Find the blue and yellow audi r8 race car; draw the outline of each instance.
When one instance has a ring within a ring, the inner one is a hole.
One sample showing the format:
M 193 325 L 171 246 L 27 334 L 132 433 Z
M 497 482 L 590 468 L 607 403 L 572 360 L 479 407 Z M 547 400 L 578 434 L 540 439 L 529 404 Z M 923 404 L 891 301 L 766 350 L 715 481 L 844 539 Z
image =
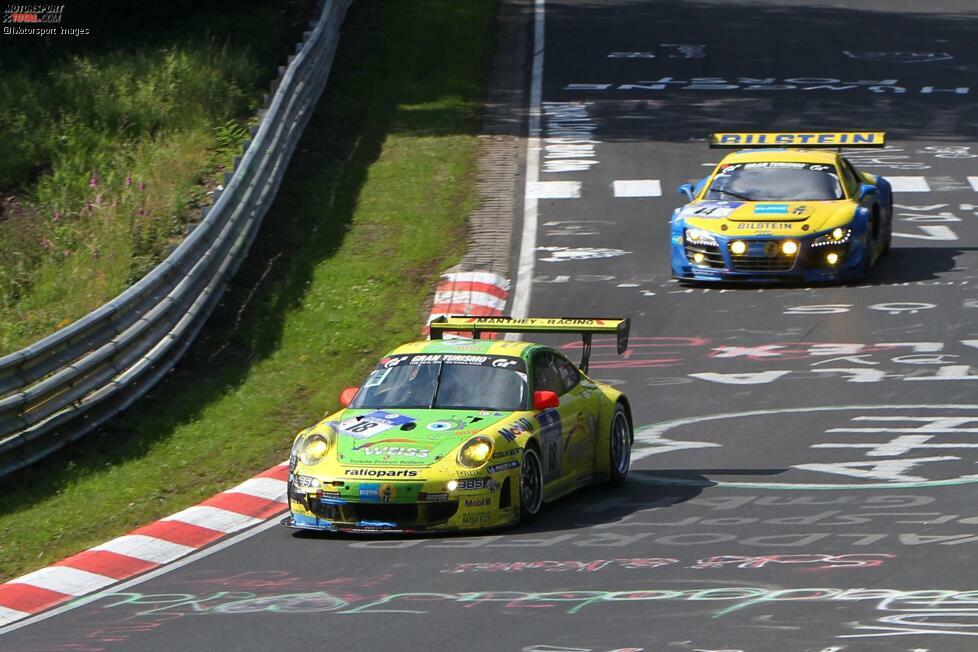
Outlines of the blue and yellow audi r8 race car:
M 893 216 L 891 186 L 883 177 L 857 171 L 841 152 L 842 148 L 885 147 L 885 134 L 878 132 L 844 132 L 836 133 L 720 133 L 711 135 L 711 148 L 737 148 L 723 158 L 710 175 L 693 184 L 683 184 L 679 189 L 690 201 L 674 211 L 671 222 L 671 262 L 673 278 L 701 282 L 807 282 L 861 280 L 866 277 L 873 263 L 890 248 Z
M 293 528 L 326 531 L 385 533 L 494 528 L 533 519 L 546 503 L 588 484 L 598 482 L 621 483 L 629 471 L 633 438 L 632 416 L 627 398 L 620 391 L 586 376 L 593 333 L 615 335 L 619 355 L 628 347 L 628 319 L 513 319 L 506 317 L 442 317 L 430 323 L 431 340 L 405 344 L 384 356 L 359 388 L 347 388 L 339 399 L 344 408 L 297 435 L 290 458 L 288 488 L 290 513 L 282 523 Z M 577 366 L 554 348 L 528 342 L 478 339 L 485 332 L 576 333 L 583 337 L 583 359 Z M 444 339 L 444 333 L 470 332 L 476 339 Z

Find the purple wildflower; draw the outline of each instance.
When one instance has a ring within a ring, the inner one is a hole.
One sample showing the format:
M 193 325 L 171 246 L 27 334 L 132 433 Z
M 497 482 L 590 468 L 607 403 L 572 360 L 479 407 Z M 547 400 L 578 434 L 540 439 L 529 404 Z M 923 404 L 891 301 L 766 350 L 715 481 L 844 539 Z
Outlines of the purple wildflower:
M 94 188 L 97 187 L 98 183 L 98 179 L 97 174 L 93 173 L 90 178 L 89 185 L 90 188 Z
M 132 176 L 130 175 L 128 175 L 125 183 L 127 188 L 128 187 L 132 185 Z

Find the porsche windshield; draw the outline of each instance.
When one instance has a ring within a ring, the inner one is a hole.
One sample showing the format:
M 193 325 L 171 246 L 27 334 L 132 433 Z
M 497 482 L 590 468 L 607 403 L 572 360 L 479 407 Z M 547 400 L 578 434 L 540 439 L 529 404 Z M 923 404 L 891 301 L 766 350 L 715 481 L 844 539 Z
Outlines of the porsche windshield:
M 444 408 L 510 411 L 526 409 L 526 368 L 522 359 L 513 357 L 466 354 L 412 354 L 387 357 L 382 360 L 369 376 L 350 405 L 351 408 Z
M 704 198 L 714 200 L 737 199 L 748 201 L 804 201 L 837 200 L 844 198 L 842 187 L 834 166 L 826 164 L 794 163 L 789 162 L 755 162 L 721 165 Z

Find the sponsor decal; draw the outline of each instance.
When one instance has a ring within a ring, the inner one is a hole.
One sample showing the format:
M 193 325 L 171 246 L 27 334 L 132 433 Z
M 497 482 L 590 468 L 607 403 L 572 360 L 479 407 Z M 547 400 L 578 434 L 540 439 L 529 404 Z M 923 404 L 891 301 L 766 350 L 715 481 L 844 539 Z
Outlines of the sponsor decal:
M 498 490 L 498 484 L 491 478 L 465 478 L 457 481 L 458 483 L 457 491 L 463 491 L 485 489 L 491 492 L 494 492 Z
M 491 498 L 487 496 L 487 497 L 471 499 L 465 499 L 464 503 L 465 507 L 488 507 L 491 502 Z
M 773 232 L 775 230 L 791 230 L 792 224 L 788 223 L 770 222 L 743 222 L 737 224 L 737 230 L 769 230 Z
M 759 204 L 754 207 L 754 214 L 788 214 L 788 204 Z
M 492 512 L 479 512 L 477 513 L 463 513 L 461 516 L 461 520 L 463 524 L 481 524 L 490 522 L 492 519 Z
M 341 496 L 340 492 L 332 491 L 322 491 L 317 493 L 317 497 L 324 499 L 339 499 Z
M 386 482 L 385 484 L 381 485 L 379 491 L 379 495 L 381 502 L 391 502 L 395 500 L 397 495 L 397 490 L 395 485 Z
M 294 486 L 302 488 L 316 488 L 321 484 L 319 479 L 311 476 L 299 475 L 298 474 L 291 478 Z
M 549 409 L 538 415 L 537 419 L 541 426 L 541 438 L 543 446 L 543 460 L 545 481 L 549 482 L 560 475 L 561 467 L 561 453 L 563 449 L 563 435 L 560 415 L 555 409 Z
M 491 473 L 495 473 L 519 467 L 519 461 L 515 460 L 512 460 L 507 462 L 487 467 L 487 472 Z
M 820 133 L 810 132 L 808 133 L 718 133 L 713 135 L 711 144 L 723 146 L 762 145 L 802 146 L 807 145 L 840 146 L 845 145 L 860 146 L 884 145 L 885 137 L 882 132 L 846 132 Z M 836 82 L 836 80 L 818 80 L 822 82 Z M 896 83 L 896 80 L 884 80 L 889 81 Z
M 430 453 L 429 450 L 411 447 L 391 446 L 379 446 L 368 448 L 364 447 L 354 450 L 362 450 L 366 456 L 381 456 L 388 457 L 392 456 L 401 457 L 408 457 L 422 459 L 427 458 Z
M 716 219 L 726 217 L 735 211 L 743 202 L 722 201 L 716 202 L 708 202 L 710 203 L 696 204 L 691 204 L 681 210 L 678 217 L 692 217 L 704 219 Z
M 409 423 L 414 423 L 415 419 L 407 416 L 380 410 L 375 411 L 356 417 L 345 419 L 337 424 L 337 429 L 340 434 L 363 440 L 391 429 L 400 427 Z
M 532 432 L 532 424 L 527 418 L 520 418 L 508 427 L 499 429 L 499 434 L 507 440 L 511 442 L 516 440 L 521 435 L 528 432 Z
M 380 485 L 375 483 L 361 483 L 359 486 L 359 497 L 361 501 L 370 502 L 380 502 Z
M 417 477 L 419 471 L 413 470 L 399 470 L 377 469 L 363 469 L 356 468 L 352 469 L 346 469 L 344 473 L 346 476 L 357 477 L 375 477 L 379 478 L 408 477 Z
M 525 363 L 521 358 L 510 356 L 474 354 L 464 353 L 430 353 L 426 354 L 403 354 L 382 359 L 374 373 L 392 368 L 402 364 L 415 365 L 433 365 L 442 364 L 449 365 L 486 366 L 523 371 L 525 370 Z
M 445 502 L 449 500 L 449 496 L 448 493 L 432 493 L 420 492 L 418 498 L 419 502 Z
M 499 459 L 518 455 L 522 452 L 522 448 L 515 448 L 507 450 L 497 450 L 493 455 L 493 459 Z
M 431 431 L 440 432 L 453 430 L 457 430 L 465 428 L 467 424 L 462 421 L 454 419 L 450 419 L 448 420 L 442 420 L 433 422 L 427 425 L 427 429 Z

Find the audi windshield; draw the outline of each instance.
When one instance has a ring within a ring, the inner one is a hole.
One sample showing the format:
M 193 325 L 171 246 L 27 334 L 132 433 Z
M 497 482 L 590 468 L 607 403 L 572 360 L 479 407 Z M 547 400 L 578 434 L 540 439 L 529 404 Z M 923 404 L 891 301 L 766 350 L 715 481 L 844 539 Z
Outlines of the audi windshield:
M 722 165 L 715 176 L 704 198 L 714 200 L 740 199 L 747 201 L 814 201 L 839 200 L 844 198 L 843 188 L 833 165 L 783 162 L 755 162 Z

